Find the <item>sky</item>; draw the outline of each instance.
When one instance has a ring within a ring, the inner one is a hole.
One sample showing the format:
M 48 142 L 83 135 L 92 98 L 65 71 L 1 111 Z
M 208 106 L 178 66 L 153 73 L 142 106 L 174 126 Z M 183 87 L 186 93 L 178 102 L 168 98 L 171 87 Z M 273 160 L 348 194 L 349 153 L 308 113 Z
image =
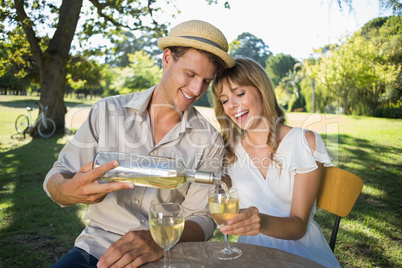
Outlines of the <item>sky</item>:
M 378 0 L 353 0 L 355 10 L 351 12 L 346 4 L 340 9 L 336 0 L 330 5 L 328 0 L 229 0 L 230 10 L 223 8 L 224 1 L 220 0 L 218 4 L 208 5 L 205 0 L 171 0 L 182 13 L 173 18 L 163 18 L 171 23 L 169 30 L 177 24 L 188 20 L 197 19 L 206 21 L 214 25 L 224 33 L 229 43 L 236 39 L 242 32 L 248 32 L 263 40 L 273 54 L 283 53 L 290 55 L 299 60 L 307 58 L 312 54 L 314 49 L 330 44 L 338 43 L 340 39 L 358 30 L 367 22 L 374 18 L 392 14 L 381 14 L 378 7 Z M 166 15 L 174 12 L 171 3 L 166 9 Z

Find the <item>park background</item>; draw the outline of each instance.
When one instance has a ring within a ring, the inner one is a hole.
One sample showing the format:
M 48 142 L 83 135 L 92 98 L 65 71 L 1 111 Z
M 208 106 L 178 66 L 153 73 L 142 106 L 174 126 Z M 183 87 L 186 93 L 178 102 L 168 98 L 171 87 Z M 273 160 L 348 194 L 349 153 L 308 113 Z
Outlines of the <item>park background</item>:
M 207 17 L 225 33 L 233 28 L 240 32 L 229 33 L 229 53 L 234 56 L 252 57 L 263 66 L 272 79 L 280 103 L 287 112 L 288 124 L 315 130 L 323 136 L 335 165 L 358 175 L 364 180 L 363 191 L 350 215 L 341 222 L 335 254 L 343 267 L 402 267 L 401 236 L 401 183 L 402 123 L 401 100 L 402 22 L 400 1 L 328 0 L 317 1 L 325 7 L 309 4 L 302 8 L 294 1 L 287 0 L 285 6 L 272 6 L 274 1 L 252 1 L 246 6 L 237 1 L 220 1 L 198 0 L 192 9 L 179 1 L 108 1 L 108 5 L 94 1 L 71 0 L 67 1 L 13 1 L 0 3 L 2 23 L 0 27 L 1 42 L 0 67 L 0 218 L 0 267 L 46 267 L 65 254 L 86 223 L 82 218 L 86 206 L 78 205 L 62 209 L 47 197 L 42 188 L 42 181 L 61 149 L 78 127 L 95 101 L 102 97 L 144 90 L 158 82 L 162 72 L 159 59 L 161 52 L 156 45 L 157 37 L 166 34 L 167 30 L 182 20 Z M 14 123 L 18 115 L 26 112 L 26 106 L 36 106 L 37 101 L 49 106 L 48 115 L 58 123 L 58 133 L 50 139 L 38 139 L 34 130 L 25 138 L 15 132 Z M 332 215 L 320 210 L 315 217 L 328 238 L 332 226 Z M 206 117 L 213 121 L 209 91 L 196 104 Z M 362 2 L 377 11 L 362 20 L 359 16 Z M 338 27 L 344 19 L 350 25 L 349 32 Z M 280 19 L 268 22 L 273 13 L 278 13 Z M 314 21 L 326 11 L 325 22 Z M 243 15 L 229 13 L 243 7 Z M 328 27 L 321 30 L 312 27 L 321 23 Z M 200 10 L 197 5 L 205 5 L 206 10 Z M 309 21 L 311 26 L 304 26 L 304 20 Z M 222 239 L 218 231 L 214 239 Z M 309 10 L 316 13 L 301 15 Z M 187 10 L 198 11 L 189 15 Z M 271 16 L 264 17 L 264 10 Z M 276 42 L 282 38 L 282 46 Z M 77 25 L 71 24 L 75 17 Z

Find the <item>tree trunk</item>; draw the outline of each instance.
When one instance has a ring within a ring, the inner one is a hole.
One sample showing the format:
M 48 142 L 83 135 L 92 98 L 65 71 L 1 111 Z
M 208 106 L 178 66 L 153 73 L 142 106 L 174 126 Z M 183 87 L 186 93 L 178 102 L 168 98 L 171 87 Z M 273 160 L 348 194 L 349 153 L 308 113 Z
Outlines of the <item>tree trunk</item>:
M 83 0 L 63 0 L 59 10 L 59 22 L 55 33 L 47 49 L 44 53 L 42 59 L 42 66 L 40 66 L 40 79 L 41 91 L 40 102 L 43 107 L 48 107 L 47 113 L 46 115 L 54 120 L 56 124 L 56 132 L 60 133 L 64 133 L 65 127 L 65 115 L 67 110 L 64 104 L 64 95 L 66 83 L 66 77 L 67 71 L 66 67 L 69 55 L 71 45 L 79 18 Z M 34 127 L 30 133 L 33 137 L 38 135 L 36 126 Z
M 343 100 L 344 104 L 343 103 L 344 107 L 344 114 L 347 115 L 348 113 L 348 95 L 346 92 L 343 96 Z
M 374 115 L 375 111 L 380 104 L 380 94 L 385 91 L 385 86 L 383 85 L 375 85 L 374 87 L 373 102 L 372 100 L 371 110 L 369 115 L 372 116 Z
M 39 42 L 40 38 L 37 38 L 35 32 L 32 27 L 35 23 L 31 21 L 25 11 L 23 0 L 14 0 L 14 4 L 16 9 L 18 20 L 21 22 L 36 63 L 40 71 L 40 79 L 41 91 L 40 102 L 43 107 L 48 107 L 47 116 L 51 118 L 56 122 L 57 132 L 64 132 L 65 117 L 66 109 L 64 105 L 64 93 L 66 81 L 66 67 L 69 55 L 71 45 L 79 18 L 83 0 L 63 0 L 59 10 L 59 19 L 57 28 L 52 38 L 46 51 L 42 51 Z M 33 127 L 30 133 L 32 137 L 38 136 L 37 128 Z
M 45 109 L 47 105 L 48 109 L 45 116 L 52 118 L 56 124 L 56 132 L 60 133 L 64 133 L 65 119 L 65 115 L 67 110 L 64 104 L 64 94 L 66 82 L 66 64 L 57 60 L 58 57 L 49 57 L 44 60 L 43 69 L 40 70 L 41 76 L 41 89 L 40 102 Z M 33 136 L 37 136 L 37 129 L 35 126 L 30 133 Z
M 311 84 L 312 92 L 312 112 L 315 113 L 315 81 L 313 77 L 312 80 Z

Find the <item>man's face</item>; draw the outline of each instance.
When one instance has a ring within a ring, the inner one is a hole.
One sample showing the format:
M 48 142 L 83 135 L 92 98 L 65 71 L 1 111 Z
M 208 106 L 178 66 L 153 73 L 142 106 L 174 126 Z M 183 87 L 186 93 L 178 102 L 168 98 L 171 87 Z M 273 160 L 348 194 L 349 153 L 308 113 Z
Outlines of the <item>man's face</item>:
M 188 49 L 186 53 L 175 61 L 171 52 L 168 48 L 163 55 L 164 73 L 161 81 L 161 85 L 163 88 L 161 92 L 165 103 L 173 105 L 176 108 L 182 111 L 186 110 L 198 99 L 206 92 L 210 83 L 214 78 L 216 71 L 216 69 L 205 54 L 193 49 Z

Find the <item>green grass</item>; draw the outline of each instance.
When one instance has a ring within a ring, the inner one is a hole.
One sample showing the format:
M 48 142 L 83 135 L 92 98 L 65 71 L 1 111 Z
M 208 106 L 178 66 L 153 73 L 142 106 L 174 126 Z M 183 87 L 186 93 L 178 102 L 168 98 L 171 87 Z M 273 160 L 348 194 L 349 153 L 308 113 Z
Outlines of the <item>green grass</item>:
M 402 163 L 402 120 L 398 120 L 351 116 L 337 116 L 329 119 L 324 115 L 313 124 L 304 125 L 306 114 L 288 114 L 289 125 L 307 127 L 315 130 L 321 134 L 325 141 L 336 166 L 343 168 L 361 177 L 364 182 L 363 190 L 349 216 L 342 219 L 335 251 L 336 256 L 343 267 L 402 267 L 401 233 L 402 227 L 401 173 Z M 68 140 L 65 136 L 54 136 L 49 139 L 34 139 L 15 134 L 14 121 L 18 115 L 26 112 L 25 106 L 34 106 L 39 97 L 0 96 L 0 267 L 46 267 L 53 263 L 71 248 L 75 239 L 85 226 L 83 215 L 86 205 L 79 205 L 66 208 L 61 208 L 47 197 L 42 188 L 43 179 L 57 157 L 58 153 Z M 326 237 L 330 237 L 334 216 L 320 209 L 316 215 L 316 220 L 320 225 Z M 69 108 L 82 104 L 89 105 L 95 101 L 67 99 L 66 103 Z M 217 231 L 213 239 L 222 242 L 222 235 Z

